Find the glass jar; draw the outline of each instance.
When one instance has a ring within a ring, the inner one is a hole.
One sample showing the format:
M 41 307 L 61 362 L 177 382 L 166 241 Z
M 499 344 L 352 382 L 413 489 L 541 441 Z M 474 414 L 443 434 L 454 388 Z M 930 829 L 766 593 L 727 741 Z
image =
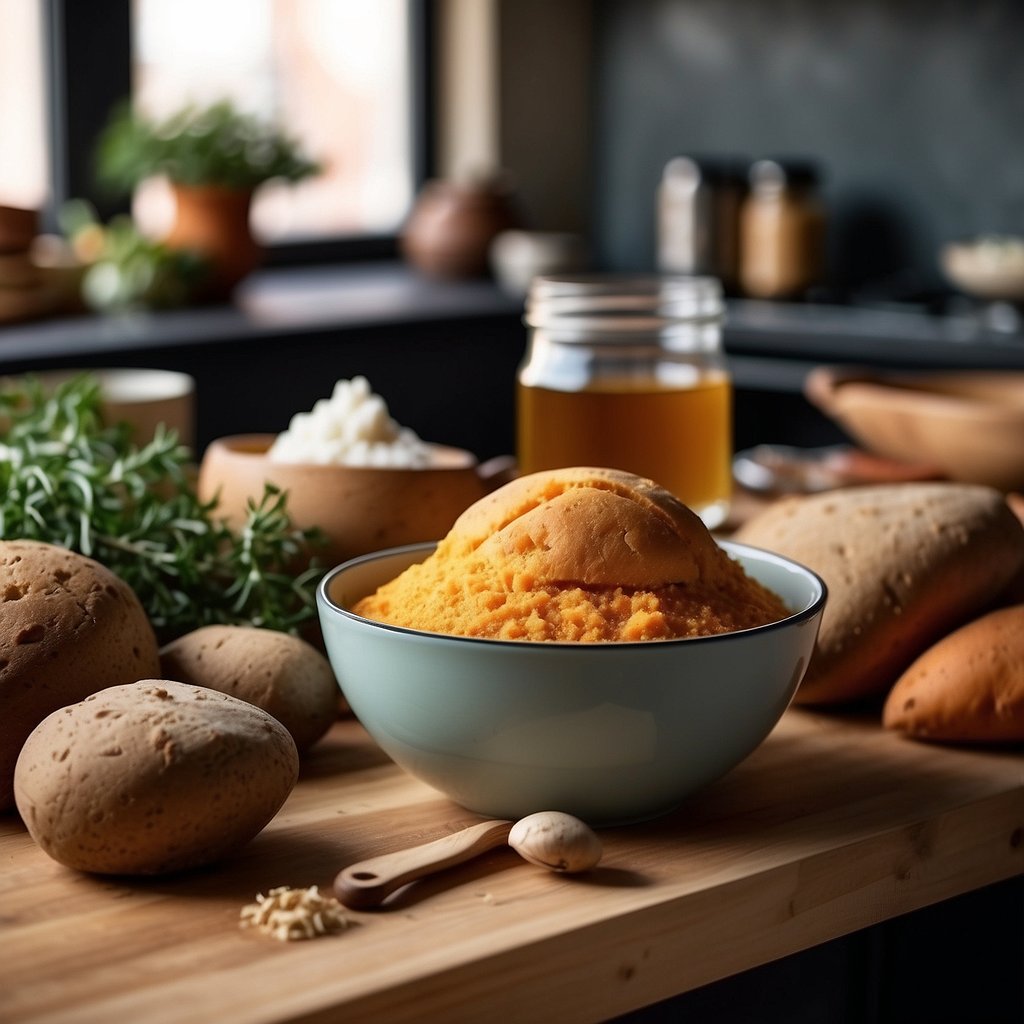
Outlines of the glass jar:
M 824 209 L 818 195 L 818 173 L 811 163 L 793 161 L 759 160 L 750 169 L 750 192 L 741 209 L 740 224 L 740 281 L 742 292 L 749 297 L 768 299 L 796 298 L 819 280 L 822 274 L 825 225 Z
M 738 291 L 739 255 L 739 215 L 747 190 L 747 169 L 737 161 L 704 157 L 676 156 L 666 164 L 657 192 L 657 268 L 664 273 L 714 276 L 721 282 L 726 292 L 734 294 Z
M 525 313 L 531 337 L 517 382 L 517 459 L 522 473 L 572 466 L 604 466 L 643 475 L 665 487 L 701 516 L 709 528 L 719 525 L 727 514 L 731 491 L 732 423 L 732 387 L 722 348 L 721 323 L 723 308 L 721 285 L 715 278 L 675 276 L 636 277 L 609 275 L 536 277 L 532 284 Z

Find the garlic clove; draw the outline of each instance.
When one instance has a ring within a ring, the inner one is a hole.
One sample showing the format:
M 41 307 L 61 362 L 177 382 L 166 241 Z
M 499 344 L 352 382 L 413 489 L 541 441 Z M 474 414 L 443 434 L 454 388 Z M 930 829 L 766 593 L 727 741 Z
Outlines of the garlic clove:
M 526 816 L 515 823 L 509 834 L 508 843 L 524 860 L 559 873 L 575 873 L 589 870 L 597 865 L 602 855 L 602 846 L 596 834 L 583 821 L 566 813 L 554 811 L 543 811 Z

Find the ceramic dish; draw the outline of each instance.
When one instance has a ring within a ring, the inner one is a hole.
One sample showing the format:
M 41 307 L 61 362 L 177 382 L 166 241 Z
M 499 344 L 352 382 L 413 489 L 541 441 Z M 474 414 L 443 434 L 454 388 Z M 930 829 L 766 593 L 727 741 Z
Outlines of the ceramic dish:
M 325 576 L 318 591 L 318 607 L 325 646 L 345 697 L 372 737 L 400 766 L 473 812 L 511 819 L 548 808 L 572 813 L 593 824 L 623 823 L 660 815 L 738 764 L 763 741 L 789 705 L 811 656 L 827 592 L 819 576 L 790 560 L 754 548 L 722 542 L 752 575 L 781 595 L 794 613 L 779 623 L 714 637 L 639 643 L 580 644 L 515 642 L 447 636 L 384 625 L 353 614 L 347 607 L 431 552 L 431 544 L 374 553 L 341 565 Z
M 193 447 L 195 431 L 195 381 L 190 375 L 176 371 L 147 368 L 75 368 L 44 371 L 30 374 L 39 383 L 44 393 L 49 394 L 61 385 L 83 374 L 88 374 L 96 380 L 100 388 L 101 415 L 107 424 L 126 423 L 131 427 L 134 441 L 140 447 L 150 443 L 159 424 L 176 431 L 181 444 Z M 21 384 L 22 380 L 17 377 L 3 378 L 3 383 Z
M 940 251 L 940 264 L 947 279 L 956 287 L 967 294 L 986 301 L 1024 302 L 1024 238 L 1013 236 L 990 236 L 970 240 L 947 243 Z
M 201 463 L 197 488 L 202 501 L 218 499 L 217 511 L 235 526 L 243 521 L 248 500 L 261 498 L 266 482 L 288 492 L 287 507 L 293 523 L 301 529 L 315 527 L 322 531 L 326 544 L 316 552 L 322 562 L 331 565 L 374 550 L 428 540 L 445 534 L 461 512 L 481 497 L 499 481 L 501 476 L 488 477 L 488 465 L 480 466 L 470 451 L 433 445 L 434 464 L 421 468 L 394 468 L 276 462 L 266 456 L 275 434 L 250 434 L 218 438 L 208 446 Z

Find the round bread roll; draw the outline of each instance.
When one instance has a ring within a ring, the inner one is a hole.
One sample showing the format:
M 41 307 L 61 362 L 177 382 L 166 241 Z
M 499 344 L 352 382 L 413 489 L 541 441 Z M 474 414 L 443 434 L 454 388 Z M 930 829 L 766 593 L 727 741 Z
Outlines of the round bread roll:
M 825 704 L 845 702 L 884 693 L 915 657 L 947 632 L 990 607 L 1024 564 L 1024 530 L 999 492 L 983 486 L 934 482 L 859 487 L 782 500 L 749 521 L 735 535 L 738 541 L 781 553 L 820 573 L 830 593 L 821 624 L 816 650 L 796 697 L 798 703 Z
M 164 646 L 160 651 L 161 673 L 164 678 L 212 689 L 246 700 L 270 714 L 287 728 L 301 754 L 323 736 L 337 717 L 339 688 L 329 662 L 318 650 L 304 640 L 275 630 L 231 625 L 211 625 L 190 632 Z
M 298 753 L 288 731 L 270 715 L 247 702 L 205 688 L 153 679 L 109 688 L 50 715 L 31 733 L 19 756 L 15 774 L 16 804 L 32 837 L 49 856 L 70 868 L 104 874 L 161 874 L 215 862 L 253 838 L 277 812 L 293 788 L 298 774 Z
M 921 654 L 896 682 L 884 705 L 883 725 L 921 739 L 963 742 L 1024 742 L 1024 604 L 994 611 L 957 629 Z
M 671 583 L 691 583 L 712 571 L 724 556 L 699 517 L 666 490 L 652 481 L 619 470 L 585 467 L 574 467 L 531 474 L 512 481 L 474 504 L 457 520 L 445 541 L 454 550 L 474 550 L 509 571 L 526 573 L 538 580 L 570 581 L 593 586 L 658 587 Z
M 13 807 L 13 773 L 20 748 L 34 727 L 50 713 L 106 687 L 159 674 L 158 647 L 154 632 L 136 595 L 123 580 L 94 560 L 54 545 L 31 541 L 0 541 L 0 810 Z

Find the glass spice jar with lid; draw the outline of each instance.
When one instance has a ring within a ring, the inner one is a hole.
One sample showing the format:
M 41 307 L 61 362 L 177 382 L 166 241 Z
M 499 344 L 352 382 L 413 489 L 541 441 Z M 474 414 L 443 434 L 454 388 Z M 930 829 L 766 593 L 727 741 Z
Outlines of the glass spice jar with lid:
M 752 298 L 775 299 L 797 298 L 820 279 L 822 273 L 825 223 L 824 209 L 818 194 L 819 174 L 815 165 L 809 161 L 764 159 L 754 162 L 749 171 L 750 190 L 740 211 L 740 284 L 742 293 Z
M 530 338 L 517 380 L 517 459 L 522 473 L 572 466 L 603 466 L 643 475 L 671 491 L 713 528 L 726 519 L 731 493 L 732 424 L 732 385 L 722 346 L 723 289 L 715 277 L 587 275 L 536 277 L 532 284 L 525 311 Z
M 656 245 L 657 267 L 661 273 L 714 276 L 721 282 L 727 295 L 738 292 L 739 251 L 739 215 L 747 190 L 748 164 L 737 159 L 691 156 L 675 156 L 665 166 L 657 191 Z

